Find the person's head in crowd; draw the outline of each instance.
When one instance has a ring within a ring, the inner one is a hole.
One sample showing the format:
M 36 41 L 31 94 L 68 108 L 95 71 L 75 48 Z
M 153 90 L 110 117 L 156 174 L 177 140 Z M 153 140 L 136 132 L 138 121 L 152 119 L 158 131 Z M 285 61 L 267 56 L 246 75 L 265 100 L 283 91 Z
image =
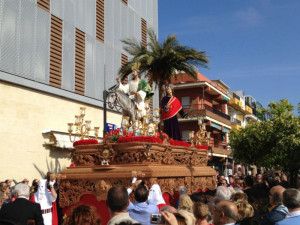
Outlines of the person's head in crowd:
M 161 204 L 165 204 L 164 198 L 163 198 L 160 186 L 157 184 L 153 184 L 150 189 L 149 192 L 148 200 L 149 199 L 151 199 L 154 203 L 158 205 Z
M 289 212 L 299 211 L 300 209 L 300 191 L 296 189 L 292 188 L 288 188 L 290 189 L 286 189 L 283 193 L 283 204 L 288 208 Z
M 283 192 L 285 191 L 285 187 L 284 189 L 283 187 L 278 185 L 279 186 L 275 186 L 270 189 L 269 195 L 270 203 L 272 206 L 275 205 L 282 205 L 283 203 Z
M 223 180 L 221 179 L 225 179 L 225 176 L 222 174 L 221 173 L 218 177 L 218 181 Z
M 193 211 L 194 215 L 196 218 L 196 222 L 197 224 L 201 224 L 202 222 L 203 221 L 207 223 L 207 219 L 209 214 L 209 210 L 207 205 L 201 202 L 196 202 L 194 205 L 194 209 Z
M 26 178 L 24 178 L 22 182 L 23 183 L 28 185 L 29 184 L 29 180 Z
M 238 221 L 241 221 L 247 218 L 255 216 L 254 215 L 254 210 L 253 208 L 247 201 L 243 200 L 239 200 L 234 203 L 236 204 L 238 211 Z
M 139 185 L 138 185 L 134 191 L 135 200 L 138 202 L 146 202 L 148 200 L 148 196 L 149 192 L 146 186 L 141 184 Z
M 220 199 L 221 201 L 223 200 L 225 200 L 229 201 L 232 194 L 232 193 L 228 187 L 222 186 L 218 186 L 217 189 L 216 193 L 216 197 Z
M 228 178 L 229 178 L 229 182 L 231 185 L 236 183 L 234 178 L 233 175 L 229 175 Z
M 228 187 L 229 185 L 226 179 L 221 179 L 219 182 L 219 186 L 223 186 Z
M 87 205 L 79 205 L 71 211 L 70 215 L 67 217 L 63 224 L 66 225 L 100 225 L 101 223 L 101 221 L 97 211 L 95 207 Z
M 221 201 L 216 205 L 213 216 L 213 224 L 216 225 L 222 225 L 230 223 L 235 223 L 237 220 L 238 216 L 238 212 L 237 207 L 234 203 L 227 201 Z
M 0 191 L 3 192 L 5 201 L 9 200 L 11 196 L 10 195 L 10 189 L 8 185 L 5 185 L 1 187 Z
M 160 209 L 160 212 L 166 212 L 173 213 L 177 213 L 177 209 L 175 207 L 168 205 L 165 206 Z
M 244 182 L 245 188 L 250 187 L 252 187 L 254 183 L 253 178 L 249 175 L 245 177 Z
M 183 210 L 185 210 L 191 213 L 193 212 L 193 202 L 189 196 L 187 195 L 181 195 L 179 199 L 179 204 L 178 209 Z
M 177 220 L 178 225 L 195 225 L 196 219 L 194 215 L 192 215 L 194 214 L 185 210 L 180 210 L 180 208 L 176 214 L 174 214 Z
M 18 197 L 22 197 L 29 198 L 30 191 L 30 187 L 27 185 L 23 183 L 20 183 L 16 185 L 14 189 L 15 196 Z
M 230 200 L 234 202 L 238 201 L 239 200 L 248 201 L 248 197 L 247 194 L 246 194 L 242 192 L 237 192 L 233 194 L 232 193 Z
M 3 204 L 4 200 L 4 193 L 2 192 L 0 192 L 0 209 Z
M 126 188 L 121 185 L 115 185 L 108 191 L 106 203 L 109 209 L 111 214 L 116 213 L 114 212 L 119 213 L 126 212 L 126 209 L 129 203 L 128 196 L 128 194 Z
M 6 181 L 5 179 L 5 182 L 9 188 L 12 184 L 12 180 L 11 179 L 7 179 Z

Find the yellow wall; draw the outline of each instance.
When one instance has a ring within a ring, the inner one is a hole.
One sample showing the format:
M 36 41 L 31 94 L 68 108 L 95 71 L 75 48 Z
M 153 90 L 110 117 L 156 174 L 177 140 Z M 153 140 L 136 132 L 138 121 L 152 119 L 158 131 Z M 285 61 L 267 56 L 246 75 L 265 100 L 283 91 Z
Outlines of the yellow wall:
M 0 82 L 0 156 L 1 160 L 0 167 L 0 181 L 10 178 L 20 181 L 25 177 L 29 179 L 31 184 L 32 179 L 41 177 L 39 170 L 46 174 L 47 171 L 58 172 L 70 164 L 69 151 L 62 149 L 51 149 L 43 144 L 48 139 L 43 136 L 42 131 L 45 129 L 67 132 L 67 122 L 75 122 L 75 114 L 79 115 L 79 107 L 86 106 L 86 120 L 92 120 L 92 127 L 99 126 L 99 135 L 102 136 L 103 126 L 103 111 L 98 107 L 88 105 L 53 95 L 48 94 L 4 82 Z M 121 124 L 121 114 L 109 112 L 107 116 L 107 123 Z

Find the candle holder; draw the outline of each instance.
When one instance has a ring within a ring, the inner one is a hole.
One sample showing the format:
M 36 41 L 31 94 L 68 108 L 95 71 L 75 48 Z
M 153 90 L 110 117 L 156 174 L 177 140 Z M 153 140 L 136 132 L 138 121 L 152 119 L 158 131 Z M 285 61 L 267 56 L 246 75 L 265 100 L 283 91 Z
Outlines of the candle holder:
M 206 127 L 206 123 L 204 123 L 204 119 L 202 117 L 198 117 L 197 120 L 199 128 L 199 129 L 195 134 L 194 131 L 190 131 L 189 134 L 189 139 L 191 143 L 191 146 L 198 145 L 205 145 L 209 146 L 210 142 L 210 136 L 211 132 L 207 132 Z
M 99 132 L 99 127 L 94 127 L 94 129 L 91 128 L 91 120 L 86 120 L 84 124 L 85 110 L 86 108 L 84 107 L 80 107 L 80 115 L 76 115 L 75 118 L 75 123 L 68 123 L 68 129 L 69 137 L 71 142 L 74 143 L 77 136 L 81 140 L 86 139 L 84 138 L 90 139 L 90 131 L 94 131 L 94 134 L 96 138 L 98 138 Z M 74 129 L 73 127 L 75 124 L 75 134 L 73 140 L 72 137 L 72 133 Z

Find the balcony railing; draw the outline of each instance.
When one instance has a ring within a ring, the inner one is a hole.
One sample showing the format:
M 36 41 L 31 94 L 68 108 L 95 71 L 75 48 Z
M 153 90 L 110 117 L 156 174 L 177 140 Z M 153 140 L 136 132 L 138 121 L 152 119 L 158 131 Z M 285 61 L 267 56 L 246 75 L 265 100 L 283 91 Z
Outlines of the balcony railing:
M 234 98 L 238 99 L 239 100 L 240 100 L 240 96 L 236 95 L 238 94 L 232 93 Z
M 241 121 L 235 118 L 231 118 L 231 122 L 232 124 L 236 124 L 241 125 Z
M 206 104 L 195 104 L 191 105 L 183 105 L 182 107 L 185 109 L 190 108 L 194 108 L 196 110 L 207 110 L 226 119 L 229 120 L 230 120 L 230 116 L 222 112 L 217 109 L 210 106 Z

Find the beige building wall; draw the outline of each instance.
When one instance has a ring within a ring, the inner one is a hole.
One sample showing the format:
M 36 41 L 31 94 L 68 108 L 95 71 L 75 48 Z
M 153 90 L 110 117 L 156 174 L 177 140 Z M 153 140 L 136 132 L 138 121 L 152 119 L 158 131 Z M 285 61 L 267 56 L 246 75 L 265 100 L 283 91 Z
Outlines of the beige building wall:
M 69 166 L 71 162 L 69 156 L 71 152 L 66 149 L 62 149 L 50 148 L 44 144 L 48 139 L 42 134 L 43 130 L 48 129 L 65 132 L 67 132 L 67 123 L 75 123 L 75 115 L 79 115 L 79 108 L 82 106 L 86 107 L 86 114 L 85 119 L 92 121 L 92 127 L 99 126 L 99 135 L 102 136 L 103 126 L 103 110 L 99 107 L 89 105 L 64 98 L 8 83 L 0 81 L 0 156 L 1 160 L 0 167 L 0 181 L 10 178 L 19 181 L 26 177 L 31 181 L 35 178 L 41 178 L 41 174 L 49 171 L 57 173 Z M 107 118 L 107 122 L 120 125 L 121 121 L 121 114 L 108 111 Z

